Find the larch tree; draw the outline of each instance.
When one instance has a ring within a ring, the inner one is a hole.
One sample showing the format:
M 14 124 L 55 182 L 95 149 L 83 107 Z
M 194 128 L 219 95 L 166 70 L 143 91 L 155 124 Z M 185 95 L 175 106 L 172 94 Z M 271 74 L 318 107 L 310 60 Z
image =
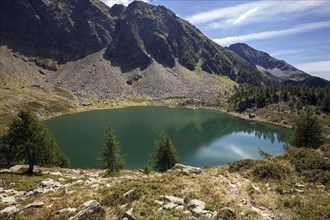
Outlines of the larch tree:
M 12 121 L 6 134 L 2 137 L 0 153 L 5 158 L 4 160 L 5 166 L 10 166 L 19 163 L 25 163 L 29 165 L 27 173 L 33 173 L 33 169 L 35 165 L 48 166 L 68 166 L 69 162 L 65 155 L 61 151 L 54 138 L 42 122 L 37 117 L 33 112 L 23 110 L 19 112 L 17 117 Z
M 164 172 L 172 168 L 175 164 L 179 162 L 175 147 L 173 146 L 172 142 L 169 137 L 164 133 L 166 132 L 161 132 L 159 136 L 158 140 L 155 141 L 155 150 L 153 156 L 152 154 L 153 160 L 152 159 L 153 168 L 158 171 L 163 172 Z
M 123 168 L 124 164 L 124 157 L 125 156 L 121 155 L 119 142 L 116 137 L 115 132 L 110 122 L 106 129 L 105 138 L 105 144 L 101 157 L 102 167 L 106 169 L 107 169 L 107 174 L 111 176 L 117 175 Z

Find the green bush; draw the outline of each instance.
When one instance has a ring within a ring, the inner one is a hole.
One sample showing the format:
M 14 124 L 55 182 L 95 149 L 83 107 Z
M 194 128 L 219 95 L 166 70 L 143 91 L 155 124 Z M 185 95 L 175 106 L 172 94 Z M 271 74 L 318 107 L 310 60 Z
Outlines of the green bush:
M 322 152 L 324 156 L 325 157 L 329 159 L 330 159 L 330 144 L 327 144 L 322 146 L 321 145 L 320 149 Z
M 252 169 L 252 173 L 254 177 L 261 180 L 262 179 L 284 179 L 287 175 L 289 173 L 289 169 L 279 164 L 273 163 L 275 162 L 264 161 L 264 162 L 257 165 Z
M 296 171 L 301 172 L 305 170 L 314 170 L 318 169 L 323 170 L 330 170 L 330 164 L 329 160 L 325 159 L 324 157 L 319 151 L 307 148 L 294 148 L 285 153 L 284 158 L 290 161 L 295 167 Z
M 305 178 L 306 181 L 311 182 L 316 182 L 325 185 L 330 185 L 330 171 L 328 170 L 324 170 L 317 169 L 313 170 L 306 170 L 301 173 Z
M 245 159 L 243 160 L 235 161 L 228 164 L 229 167 L 228 168 L 229 172 L 235 172 L 248 170 L 250 169 L 257 164 L 258 164 L 259 161 L 257 161 L 249 159 Z
M 56 61 L 53 60 L 48 58 L 39 58 L 35 60 L 36 65 L 45 69 L 47 69 L 53 71 L 58 71 L 59 69 L 59 67 Z

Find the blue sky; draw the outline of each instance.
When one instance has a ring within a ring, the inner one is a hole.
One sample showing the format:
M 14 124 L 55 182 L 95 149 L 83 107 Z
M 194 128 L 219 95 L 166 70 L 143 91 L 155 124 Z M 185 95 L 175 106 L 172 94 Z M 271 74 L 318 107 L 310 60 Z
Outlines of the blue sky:
M 222 46 L 228 46 L 233 43 L 243 42 L 259 50 L 264 51 L 277 58 L 287 62 L 310 74 L 315 75 L 330 80 L 330 35 L 329 31 L 330 25 L 330 0 L 311 0 L 281 1 L 279 0 L 255 1 L 193 0 L 143 0 L 146 2 L 156 5 L 162 5 L 172 10 L 180 17 L 189 21 L 198 28 L 208 37 Z M 129 4 L 132 0 L 101 0 L 110 6 L 116 3 L 120 3 L 125 5 Z

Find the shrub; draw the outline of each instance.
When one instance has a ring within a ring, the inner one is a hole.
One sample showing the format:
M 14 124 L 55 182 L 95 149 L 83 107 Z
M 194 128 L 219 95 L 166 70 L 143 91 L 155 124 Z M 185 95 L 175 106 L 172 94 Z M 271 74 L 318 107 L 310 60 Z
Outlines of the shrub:
M 241 171 L 248 170 L 257 164 L 258 164 L 259 161 L 257 161 L 249 159 L 245 159 L 243 160 L 235 161 L 228 164 L 229 167 L 228 168 L 229 172 L 236 172 Z
M 252 171 L 253 176 L 257 178 L 258 179 L 284 179 L 289 172 L 288 168 L 285 167 L 279 164 L 274 163 L 274 162 L 265 161 L 255 166 Z
M 330 159 L 330 144 L 327 144 L 320 147 L 320 148 L 324 156 L 325 157 L 329 159 Z
M 294 148 L 285 153 L 284 158 L 289 160 L 295 167 L 295 169 L 299 172 L 301 172 L 305 170 L 313 170 L 317 169 L 324 170 L 330 170 L 330 162 L 326 159 L 322 155 L 319 151 L 311 149 L 305 148 Z

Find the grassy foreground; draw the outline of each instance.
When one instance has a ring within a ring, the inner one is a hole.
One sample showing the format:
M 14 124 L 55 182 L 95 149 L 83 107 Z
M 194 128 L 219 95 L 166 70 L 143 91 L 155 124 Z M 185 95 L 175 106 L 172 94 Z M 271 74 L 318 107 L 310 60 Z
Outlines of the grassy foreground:
M 83 215 L 78 219 L 122 219 L 126 211 L 133 208 L 132 214 L 138 219 L 193 219 L 192 214 L 186 211 L 193 211 L 186 205 L 190 200 L 197 199 L 205 202 L 205 209 L 217 214 L 211 219 L 330 219 L 330 193 L 330 145 L 325 145 L 318 150 L 306 149 L 293 149 L 281 155 L 263 160 L 245 160 L 233 162 L 223 166 L 202 168 L 200 172 L 192 173 L 175 170 L 162 173 L 153 173 L 146 175 L 140 171 L 126 170 L 116 177 L 104 178 L 104 170 L 84 170 L 74 169 L 40 168 L 38 174 L 31 176 L 15 173 L 8 173 L 3 170 L 0 174 L 0 180 L 5 181 L 5 186 L 0 189 L 0 195 L 9 197 L 13 196 L 16 200 L 16 204 L 11 205 L 0 203 L 0 210 L 9 207 L 15 206 L 20 210 L 28 204 L 39 201 L 45 203 L 40 207 L 32 208 L 13 214 L 1 215 L 0 219 L 67 219 L 83 209 L 84 203 L 90 200 L 95 200 L 101 205 L 97 211 Z M 183 210 L 174 208 L 162 209 L 162 203 L 167 204 L 163 196 L 175 196 L 183 199 Z M 46 191 L 39 183 L 47 179 L 60 183 L 52 190 Z M 70 212 L 64 212 L 58 215 L 53 212 L 69 207 L 77 210 Z M 45 190 L 31 195 L 25 192 L 36 192 L 37 188 Z M 206 219 L 209 217 L 201 215 L 198 219 Z

